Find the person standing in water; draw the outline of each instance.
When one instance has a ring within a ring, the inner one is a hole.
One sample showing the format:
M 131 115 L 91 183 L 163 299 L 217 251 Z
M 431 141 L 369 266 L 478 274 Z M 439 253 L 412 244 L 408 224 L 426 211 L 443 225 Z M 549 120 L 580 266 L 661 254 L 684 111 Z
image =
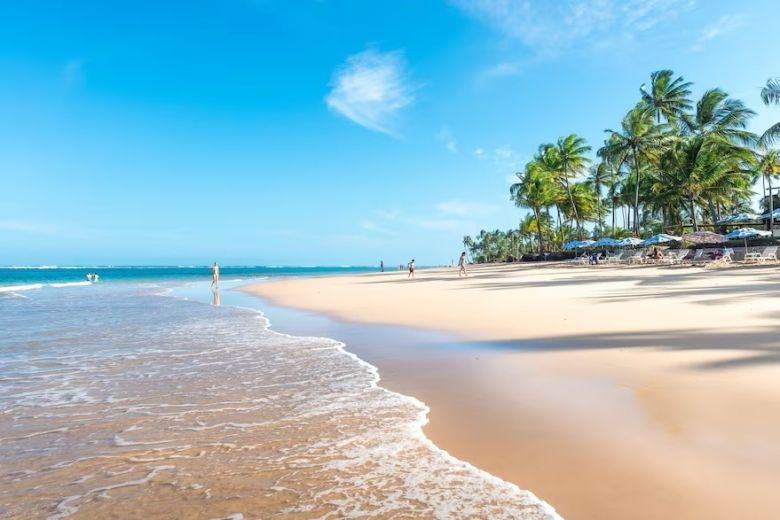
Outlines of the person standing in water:
M 467 260 L 465 250 L 460 256 L 458 265 L 459 267 L 459 277 L 463 276 L 467 276 L 466 265 Z
M 380 260 L 380 272 L 384 272 L 384 265 L 383 260 Z
M 98 283 L 99 281 L 99 277 L 98 273 L 94 272 L 92 276 L 92 282 L 94 283 Z
M 212 282 L 211 286 L 214 287 L 218 287 L 219 279 L 219 267 L 216 261 L 214 263 L 212 267 Z
M 414 273 L 415 269 L 415 261 L 413 258 L 410 263 L 409 261 L 408 268 L 409 272 L 408 277 L 413 279 L 415 277 Z
M 86 276 L 86 281 L 91 283 L 92 281 L 92 275 L 91 273 L 87 273 Z

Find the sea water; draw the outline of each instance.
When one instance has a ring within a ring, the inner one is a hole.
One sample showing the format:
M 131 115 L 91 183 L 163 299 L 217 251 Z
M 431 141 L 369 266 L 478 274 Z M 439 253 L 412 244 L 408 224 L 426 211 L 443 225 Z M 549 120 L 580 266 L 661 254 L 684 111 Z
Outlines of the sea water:
M 556 518 L 554 511 L 531 494 L 456 459 L 434 446 L 422 433 L 428 408 L 416 399 L 382 389 L 377 369 L 350 354 L 345 346 L 328 338 L 290 336 L 274 332 L 260 311 L 224 305 L 218 306 L 179 297 L 180 279 L 76 286 L 49 286 L 0 294 L 0 518 L 365 518 Z

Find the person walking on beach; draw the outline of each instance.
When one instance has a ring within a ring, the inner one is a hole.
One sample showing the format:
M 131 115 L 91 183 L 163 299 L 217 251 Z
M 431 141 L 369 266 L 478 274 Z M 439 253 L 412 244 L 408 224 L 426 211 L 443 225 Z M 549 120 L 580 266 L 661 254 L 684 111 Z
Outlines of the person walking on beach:
M 211 286 L 214 287 L 218 287 L 219 279 L 219 267 L 216 261 L 214 263 L 212 267 L 212 282 Z
M 409 262 L 408 266 L 409 274 L 408 273 L 408 278 L 412 278 L 412 279 L 416 276 L 414 275 L 415 267 L 415 260 L 413 259 Z
M 459 267 L 459 277 L 463 276 L 467 276 L 466 265 L 467 260 L 466 259 L 466 252 L 464 251 L 460 256 L 458 265 Z

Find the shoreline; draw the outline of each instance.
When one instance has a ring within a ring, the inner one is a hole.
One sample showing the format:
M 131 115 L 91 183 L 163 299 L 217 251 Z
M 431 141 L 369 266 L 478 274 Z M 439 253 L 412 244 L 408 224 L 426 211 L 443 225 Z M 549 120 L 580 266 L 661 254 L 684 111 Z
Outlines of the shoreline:
M 721 322 L 724 308 L 733 314 L 739 301 L 749 299 L 754 324 L 745 323 L 744 338 L 747 342 L 769 334 L 766 325 L 777 319 L 766 295 L 772 284 L 772 267 L 746 270 L 623 269 L 560 269 L 548 266 L 489 266 L 476 268 L 465 284 L 450 270 L 420 270 L 417 280 L 407 282 L 396 273 L 267 282 L 244 288 L 279 305 L 323 313 L 340 321 L 409 326 L 424 330 L 446 330 L 464 338 L 464 345 L 448 345 L 418 360 L 414 353 L 404 353 L 394 360 L 389 352 L 375 364 L 390 389 L 418 398 L 431 408 L 425 433 L 438 446 L 455 456 L 537 495 L 565 517 L 654 518 L 667 514 L 678 518 L 718 518 L 746 510 L 758 518 L 770 518 L 772 477 L 780 467 L 780 454 L 771 446 L 780 425 L 764 412 L 780 402 L 776 365 L 751 366 L 738 358 L 750 347 L 728 344 L 737 338 L 735 330 L 719 340 L 717 332 L 699 333 L 693 325 Z M 648 328 L 648 316 L 620 323 L 587 311 L 578 318 L 580 300 L 601 296 L 607 286 L 621 314 L 639 306 L 674 325 L 687 313 L 686 327 Z M 713 295 L 703 287 L 714 280 L 733 302 L 700 305 L 717 309 L 705 321 L 695 302 Z M 652 290 L 673 288 L 680 301 L 657 306 Z M 632 302 L 618 297 L 626 284 L 647 286 Z M 519 292 L 526 299 L 514 313 L 506 311 L 506 299 L 515 303 Z M 521 315 L 528 314 L 524 328 L 507 322 L 507 317 Z M 562 297 L 561 289 L 575 290 L 576 298 Z M 551 313 L 542 311 L 550 300 L 557 303 Z M 729 489 L 729 501 L 713 490 Z M 755 278 L 765 277 L 763 293 Z M 764 342 L 772 357 L 776 345 Z M 569 328 L 569 335 L 548 333 Z M 427 305 L 409 304 L 424 298 Z

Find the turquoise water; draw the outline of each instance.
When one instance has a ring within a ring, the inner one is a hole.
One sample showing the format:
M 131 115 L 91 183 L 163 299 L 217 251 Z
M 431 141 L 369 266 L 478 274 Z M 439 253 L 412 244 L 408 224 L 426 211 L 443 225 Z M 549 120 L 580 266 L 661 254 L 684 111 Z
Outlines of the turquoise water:
M 79 266 L 71 267 L 43 266 L 41 267 L 0 267 L 0 292 L 32 290 L 47 286 L 86 285 L 86 274 L 98 272 L 101 283 L 118 282 L 150 282 L 211 280 L 211 266 Z M 361 273 L 375 271 L 379 268 L 368 266 L 220 266 L 222 280 L 261 278 L 280 276 L 308 276 Z
M 265 268 L 225 268 L 221 293 L 211 290 L 207 268 L 111 268 L 98 270 L 104 282 L 81 288 L 63 269 L 28 270 L 11 281 L 38 287 L 0 292 L 0 517 L 12 519 L 47 518 L 260 518 L 482 518 L 543 520 L 559 518 L 552 509 L 532 494 L 454 458 L 434 445 L 421 432 L 429 411 L 422 401 L 382 388 L 377 369 L 346 350 L 344 344 L 326 337 L 279 334 L 246 295 L 230 291 L 241 279 L 359 272 L 369 268 Z

